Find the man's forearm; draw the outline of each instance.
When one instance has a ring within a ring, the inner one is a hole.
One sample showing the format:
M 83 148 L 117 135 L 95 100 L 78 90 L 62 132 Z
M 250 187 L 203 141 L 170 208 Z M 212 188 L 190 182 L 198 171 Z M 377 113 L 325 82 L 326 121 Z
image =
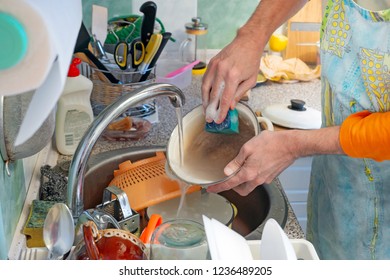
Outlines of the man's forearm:
M 291 148 L 290 152 L 295 155 L 296 158 L 310 156 L 314 155 L 329 154 L 345 154 L 341 146 L 340 141 L 340 126 L 333 126 L 314 130 L 289 130 L 285 131 L 286 135 L 286 141 L 291 143 Z
M 263 51 L 264 46 L 273 32 L 301 9 L 308 1 L 306 0 L 261 0 L 259 4 L 254 12 L 244 26 L 239 29 L 238 36 L 245 36 L 250 38 L 255 42 L 259 49 L 259 51 Z

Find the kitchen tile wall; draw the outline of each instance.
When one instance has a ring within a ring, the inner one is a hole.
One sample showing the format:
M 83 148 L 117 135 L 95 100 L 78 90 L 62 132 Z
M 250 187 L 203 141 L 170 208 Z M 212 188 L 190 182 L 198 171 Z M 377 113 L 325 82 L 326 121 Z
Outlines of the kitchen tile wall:
M 7 259 L 8 253 L 19 218 L 23 206 L 27 191 L 26 190 L 24 178 L 23 163 L 21 159 L 9 165 L 11 176 L 7 176 L 5 165 L 2 159 L 0 161 L 0 232 L 0 259 Z
M 236 0 L 216 0 L 212 1 L 206 0 L 198 0 L 198 16 L 200 16 L 204 22 L 209 23 L 209 32 L 207 40 L 209 49 L 221 49 L 231 41 L 235 37 L 237 29 L 243 25 L 247 21 L 259 2 L 259 0 L 248 0 L 244 1 Z
M 177 57 L 177 53 L 179 49 L 181 42 L 186 39 L 185 27 L 184 27 L 187 22 L 191 22 L 192 17 L 197 16 L 197 10 L 198 0 L 153 0 L 157 6 L 157 16 L 161 21 L 164 25 L 165 30 L 171 32 L 173 38 L 177 41 L 175 42 L 169 41 L 164 50 L 164 54 L 169 56 L 171 58 Z M 133 13 L 140 14 L 139 9 L 142 4 L 147 1 L 143 0 L 132 0 L 132 7 Z
M 204 22 L 209 24 L 208 44 L 210 49 L 220 49 L 230 42 L 234 37 L 238 28 L 245 23 L 259 2 L 259 0 L 247 0 L 245 1 L 237 0 L 154 0 L 158 8 L 157 15 L 161 20 L 168 31 L 172 32 L 174 37 L 180 43 L 185 36 L 184 25 L 186 22 L 190 22 L 192 17 L 196 16 L 200 16 Z M 91 26 L 92 8 L 92 4 L 100 5 L 108 8 L 109 14 L 109 18 L 116 16 L 128 14 L 140 14 L 138 8 L 145 0 L 122 0 L 118 1 L 102 0 L 83 0 L 83 11 L 84 21 L 87 27 Z M 175 45 L 178 49 L 178 44 Z

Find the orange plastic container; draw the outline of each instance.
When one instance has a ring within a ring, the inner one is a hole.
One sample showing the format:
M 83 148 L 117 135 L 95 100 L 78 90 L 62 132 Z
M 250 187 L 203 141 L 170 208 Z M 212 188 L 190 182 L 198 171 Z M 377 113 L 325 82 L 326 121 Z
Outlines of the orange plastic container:
M 185 184 L 167 176 L 165 171 L 166 159 L 164 152 L 157 152 L 156 156 L 140 160 L 133 163 L 130 161 L 126 161 L 120 164 L 119 165 L 119 169 L 114 171 L 114 177 L 108 186 L 116 186 L 122 189 L 127 195 L 131 208 L 136 211 L 139 211 L 148 207 L 173 198 L 180 196 L 182 192 L 180 184 Z M 186 193 L 190 193 L 201 189 L 200 185 L 193 185 L 188 187 Z M 183 189 L 187 187 L 183 185 Z

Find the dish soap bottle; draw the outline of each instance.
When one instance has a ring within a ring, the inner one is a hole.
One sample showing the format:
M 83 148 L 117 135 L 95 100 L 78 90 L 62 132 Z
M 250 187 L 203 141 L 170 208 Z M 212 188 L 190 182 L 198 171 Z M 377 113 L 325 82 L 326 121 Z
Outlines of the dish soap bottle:
M 56 121 L 56 130 L 55 134 L 57 150 L 64 155 L 73 155 L 79 143 L 85 132 L 93 120 L 93 113 L 90 101 L 90 96 L 92 91 L 93 85 L 91 80 L 82 75 L 77 67 L 82 61 L 78 58 L 74 58 L 69 69 L 63 92 L 57 104 Z

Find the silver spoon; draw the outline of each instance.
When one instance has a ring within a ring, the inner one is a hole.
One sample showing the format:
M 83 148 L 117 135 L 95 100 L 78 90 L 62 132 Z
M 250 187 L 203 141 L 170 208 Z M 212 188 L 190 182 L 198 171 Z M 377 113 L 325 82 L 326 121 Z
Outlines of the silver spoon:
M 67 253 L 72 248 L 74 240 L 74 221 L 71 213 L 69 209 L 66 204 L 62 203 L 55 203 L 50 209 L 45 219 L 43 230 L 43 236 L 44 242 L 46 246 L 49 251 L 48 259 L 55 260 Z

